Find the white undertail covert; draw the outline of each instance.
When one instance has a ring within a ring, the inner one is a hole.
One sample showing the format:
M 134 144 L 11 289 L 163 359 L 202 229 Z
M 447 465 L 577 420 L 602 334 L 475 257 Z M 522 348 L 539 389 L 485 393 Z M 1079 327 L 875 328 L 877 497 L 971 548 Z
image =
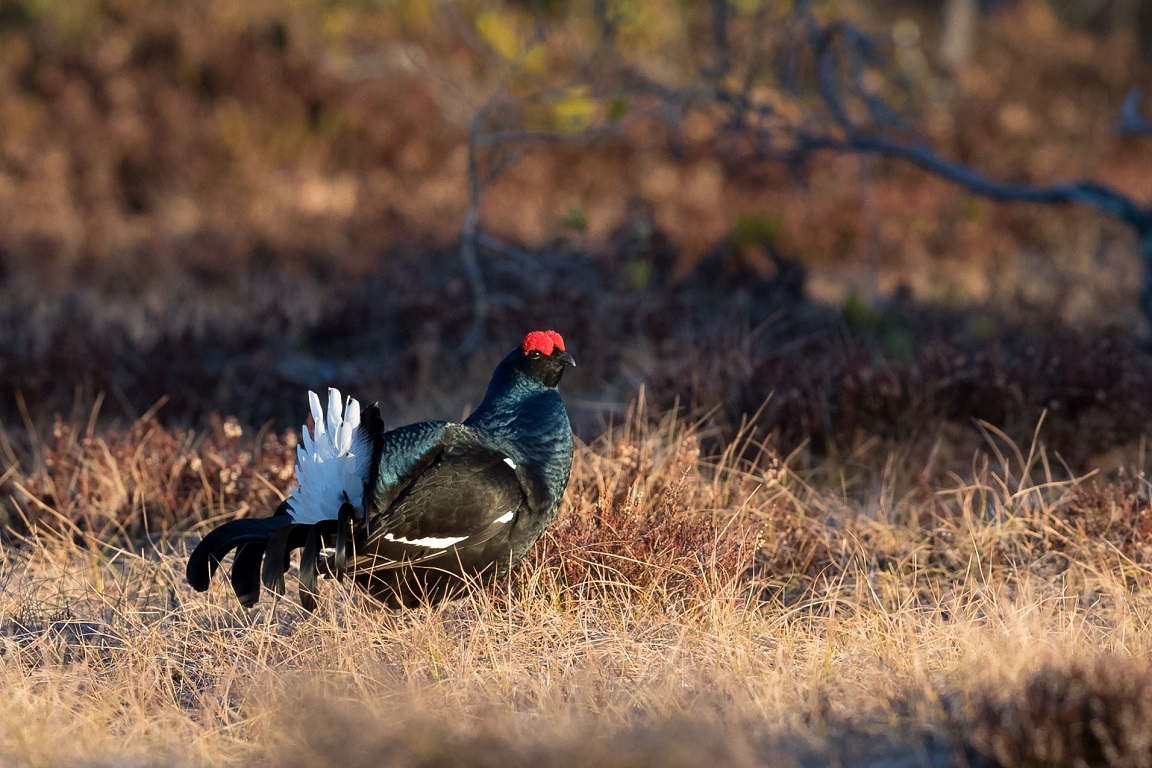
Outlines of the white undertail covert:
M 348 500 L 360 513 L 365 483 L 369 475 L 372 450 L 370 437 L 360 428 L 361 410 L 358 401 L 349 396 L 346 403 L 338 389 L 330 388 L 328 392 L 328 406 L 326 416 L 317 393 L 309 391 L 308 396 L 314 426 L 311 435 L 306 425 L 302 429 L 302 439 L 298 449 L 295 469 L 296 483 L 289 500 L 293 521 L 314 524 L 326 519 L 336 519 L 342 504 Z

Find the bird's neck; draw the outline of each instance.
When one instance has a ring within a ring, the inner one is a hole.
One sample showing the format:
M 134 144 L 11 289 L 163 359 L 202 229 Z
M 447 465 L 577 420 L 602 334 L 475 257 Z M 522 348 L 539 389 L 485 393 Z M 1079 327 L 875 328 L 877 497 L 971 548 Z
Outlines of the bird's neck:
M 521 455 L 513 458 L 524 460 L 534 456 L 540 458 L 571 450 L 571 432 L 566 412 L 557 390 L 531 378 L 516 366 L 518 359 L 515 351 L 498 366 L 488 386 L 484 400 L 464 423 L 484 430 L 494 437 L 508 442 L 510 450 Z
M 485 429 L 498 436 L 508 436 L 524 426 L 533 426 L 522 422 L 529 421 L 545 421 L 558 407 L 562 410 L 557 390 L 515 384 L 510 387 L 498 387 L 494 384 L 489 389 L 483 402 L 464 423 Z

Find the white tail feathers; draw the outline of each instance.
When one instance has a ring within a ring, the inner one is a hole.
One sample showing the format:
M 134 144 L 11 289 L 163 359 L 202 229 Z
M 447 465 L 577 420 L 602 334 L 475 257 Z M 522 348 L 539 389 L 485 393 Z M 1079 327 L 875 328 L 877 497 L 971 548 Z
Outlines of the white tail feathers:
M 315 523 L 325 519 L 336 519 L 341 505 L 347 500 L 359 511 L 362 506 L 363 487 L 369 475 L 372 449 L 370 437 L 359 429 L 361 416 L 359 401 L 349 397 L 346 403 L 338 389 L 330 388 L 326 417 L 318 395 L 310 391 L 307 396 L 314 424 L 311 434 L 305 425 L 302 429 L 302 440 L 297 449 L 296 482 L 289 503 L 293 520 L 302 523 Z

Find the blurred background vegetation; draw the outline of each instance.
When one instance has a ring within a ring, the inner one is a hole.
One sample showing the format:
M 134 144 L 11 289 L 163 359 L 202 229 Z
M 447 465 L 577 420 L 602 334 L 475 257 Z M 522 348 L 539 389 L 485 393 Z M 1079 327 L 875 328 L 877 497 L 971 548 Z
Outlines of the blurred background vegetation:
M 804 185 L 768 162 L 752 168 L 728 165 L 701 76 L 724 66 L 726 78 L 753 77 L 760 93 L 785 92 L 776 69 L 749 60 L 782 56 L 797 31 L 792 1 L 616 0 L 442 3 L 431 0 L 225 3 L 30 0 L 4 3 L 0 12 L 0 238 L 6 275 L 29 271 L 58 288 L 77 279 L 168 269 L 206 282 L 274 265 L 372 270 L 388 249 L 423 239 L 446 244 L 458 237 L 468 200 L 466 142 L 474 118 L 487 105 L 483 129 L 566 132 L 589 142 L 517 147 L 525 157 L 485 193 L 482 227 L 521 245 L 539 248 L 560 238 L 603 250 L 622 229 L 657 231 L 675 243 L 681 270 L 726 239 L 748 253 L 767 243 L 814 267 L 822 283 L 869 279 L 885 292 L 903 283 L 928 299 L 982 299 L 1020 287 L 1035 255 L 1059 272 L 1110 253 L 1110 238 L 1093 219 L 985 204 L 907 168 L 821 157 Z M 890 46 L 890 64 L 907 83 L 909 116 L 939 152 L 1009 181 L 1093 177 L 1146 196 L 1150 150 L 1139 140 L 1118 141 L 1111 132 L 1122 97 L 1145 76 L 1145 2 L 829 2 L 811 6 L 821 20 L 848 19 Z M 716 7 L 729 14 L 724 41 L 717 40 Z M 949 18 L 967 13 L 969 20 L 949 39 Z
M 186 419 L 224 410 L 256 425 L 269 418 L 295 421 L 299 388 L 337 383 L 405 403 L 459 363 L 443 356 L 473 329 L 500 349 L 527 325 L 555 324 L 581 349 L 583 390 L 590 399 L 622 405 L 645 382 L 660 402 L 721 403 L 735 418 L 777 393 L 767 426 L 851 447 L 865 413 L 890 426 L 896 404 L 922 403 L 916 417 L 1018 421 L 1026 436 L 1044 408 L 1075 414 L 1105 399 L 1118 409 L 1088 453 L 1140 434 L 1146 416 L 1127 398 L 1149 375 L 1138 336 L 1141 266 L 1130 229 L 1086 208 L 991 202 L 898 160 L 839 153 L 792 153 L 789 141 L 827 109 L 804 49 L 805 21 L 868 34 L 879 54 L 860 82 L 895 108 L 894 129 L 996 180 L 1041 184 L 1068 178 L 1103 181 L 1137 201 L 1152 200 L 1152 140 L 1114 131 L 1126 93 L 1149 80 L 1149 1 L 680 0 L 474 0 L 470 2 L 335 0 L 4 0 L 0 16 L 0 416 L 35 420 L 104 401 L 105 412 L 138 416 L 165 397 L 167 418 Z M 743 124 L 734 130 L 722 95 L 734 92 L 772 110 L 769 143 Z M 458 405 L 454 379 L 442 402 Z

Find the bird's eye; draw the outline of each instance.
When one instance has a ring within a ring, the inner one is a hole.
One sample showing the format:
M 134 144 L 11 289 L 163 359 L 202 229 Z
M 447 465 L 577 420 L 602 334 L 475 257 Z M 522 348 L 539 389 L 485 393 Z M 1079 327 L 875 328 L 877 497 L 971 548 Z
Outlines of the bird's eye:
M 537 359 L 541 357 L 541 352 L 537 350 L 531 350 L 528 354 L 529 357 L 533 359 Z

